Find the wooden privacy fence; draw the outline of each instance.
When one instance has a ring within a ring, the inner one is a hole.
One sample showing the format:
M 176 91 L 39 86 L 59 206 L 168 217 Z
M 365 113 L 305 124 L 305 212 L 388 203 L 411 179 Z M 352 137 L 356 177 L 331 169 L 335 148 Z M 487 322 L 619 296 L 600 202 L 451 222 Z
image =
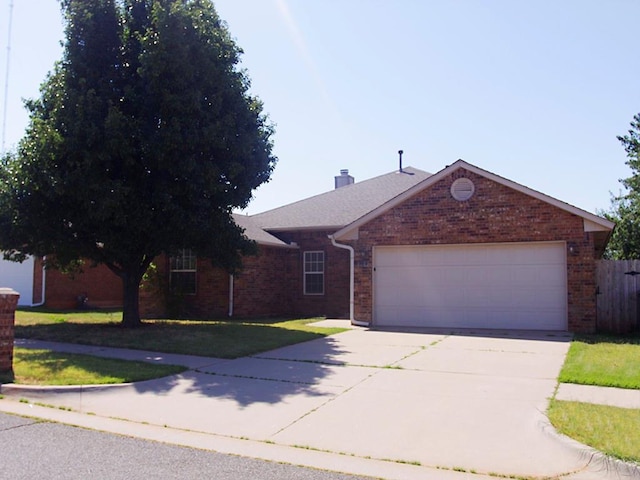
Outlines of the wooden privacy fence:
M 640 260 L 599 260 L 596 265 L 597 299 L 597 330 L 602 332 L 627 333 L 638 330 L 640 318 L 639 312 L 640 304 L 638 300 L 638 288 L 640 288 Z

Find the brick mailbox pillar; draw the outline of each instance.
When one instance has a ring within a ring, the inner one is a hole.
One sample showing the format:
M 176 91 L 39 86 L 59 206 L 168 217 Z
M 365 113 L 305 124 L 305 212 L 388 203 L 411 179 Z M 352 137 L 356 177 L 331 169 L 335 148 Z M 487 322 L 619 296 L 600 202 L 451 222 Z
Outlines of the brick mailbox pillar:
M 15 312 L 20 294 L 9 288 L 0 288 L 0 375 L 5 376 L 13 376 L 13 360 L 14 332 Z

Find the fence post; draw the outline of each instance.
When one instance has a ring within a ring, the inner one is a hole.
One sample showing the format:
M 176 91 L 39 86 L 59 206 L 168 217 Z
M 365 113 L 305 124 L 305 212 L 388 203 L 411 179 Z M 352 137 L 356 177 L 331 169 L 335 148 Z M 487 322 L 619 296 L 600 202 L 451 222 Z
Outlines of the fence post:
M 13 379 L 13 359 L 14 337 L 15 312 L 20 294 L 9 288 L 0 288 L 0 376 L 3 378 L 9 378 Z

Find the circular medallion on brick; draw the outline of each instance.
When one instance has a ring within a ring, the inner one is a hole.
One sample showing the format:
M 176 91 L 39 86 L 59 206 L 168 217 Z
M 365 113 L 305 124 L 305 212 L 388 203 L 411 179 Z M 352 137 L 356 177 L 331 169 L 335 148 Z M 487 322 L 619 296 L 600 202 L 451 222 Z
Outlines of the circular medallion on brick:
M 455 180 L 451 186 L 451 194 L 453 198 L 459 201 L 465 201 L 469 199 L 473 196 L 475 189 L 475 185 L 470 179 L 462 177 Z

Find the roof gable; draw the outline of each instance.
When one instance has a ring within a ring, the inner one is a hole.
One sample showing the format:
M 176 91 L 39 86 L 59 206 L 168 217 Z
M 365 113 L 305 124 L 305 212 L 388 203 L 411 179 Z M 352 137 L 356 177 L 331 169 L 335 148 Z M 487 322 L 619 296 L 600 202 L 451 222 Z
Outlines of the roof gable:
M 583 218 L 585 232 L 603 232 L 608 236 L 616 224 L 606 219 L 595 215 L 549 196 L 477 167 L 462 160 L 458 160 L 437 173 L 432 175 L 361 217 L 337 231 L 334 236 L 335 240 L 351 238 L 356 230 L 361 226 L 405 201 L 417 193 L 433 185 L 447 176 L 460 169 L 464 169 L 552 205 L 556 207 Z

